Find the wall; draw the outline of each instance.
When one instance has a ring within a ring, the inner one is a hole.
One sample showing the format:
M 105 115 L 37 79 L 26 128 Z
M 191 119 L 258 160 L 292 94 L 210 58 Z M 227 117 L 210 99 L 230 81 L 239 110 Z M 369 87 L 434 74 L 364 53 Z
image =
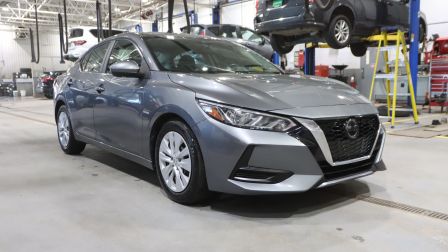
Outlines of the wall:
M 59 36 L 57 30 L 42 30 L 40 33 L 40 64 L 31 63 L 31 56 L 30 39 L 24 39 L 16 40 L 13 26 L 0 25 L 0 37 L 2 41 L 0 49 L 0 78 L 4 78 L 8 79 L 12 77 L 12 72 L 18 72 L 20 68 L 33 68 L 33 74 L 38 75 L 44 71 L 57 70 L 64 70 L 68 68 L 68 64 L 60 64 L 59 47 Z
M 221 23 L 226 24 L 232 24 L 241 25 L 253 29 L 254 27 L 254 20 L 256 13 L 256 5 L 255 7 L 256 1 L 252 0 L 247 1 L 245 0 L 243 1 L 238 1 L 227 4 L 222 6 L 221 11 Z

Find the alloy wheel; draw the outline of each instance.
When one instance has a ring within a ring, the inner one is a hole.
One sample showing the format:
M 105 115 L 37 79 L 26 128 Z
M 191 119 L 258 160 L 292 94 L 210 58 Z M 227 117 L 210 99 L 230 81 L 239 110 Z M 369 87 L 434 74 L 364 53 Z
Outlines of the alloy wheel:
M 59 140 L 61 144 L 64 148 L 67 148 L 70 138 L 70 126 L 68 117 L 66 113 L 65 112 L 61 112 L 59 115 L 57 127 L 58 127 L 58 134 Z
M 338 20 L 335 25 L 334 35 L 337 41 L 341 44 L 343 44 L 347 42 L 349 38 L 350 33 L 350 29 L 349 25 L 345 20 L 341 19 L 342 20 Z
M 159 165 L 161 174 L 163 178 L 163 181 L 170 190 L 177 193 L 184 191 L 187 187 L 190 181 L 191 175 L 191 165 L 190 152 L 185 140 L 180 134 L 174 131 L 169 131 L 164 136 L 159 147 Z

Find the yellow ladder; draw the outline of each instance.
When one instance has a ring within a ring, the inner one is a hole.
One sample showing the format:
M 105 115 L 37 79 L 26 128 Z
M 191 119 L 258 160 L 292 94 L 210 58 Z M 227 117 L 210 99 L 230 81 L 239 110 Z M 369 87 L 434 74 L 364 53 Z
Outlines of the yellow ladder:
M 395 127 L 395 121 L 397 106 L 397 96 L 410 96 L 414 121 L 417 125 L 419 122 L 417 108 L 409 61 L 408 58 L 408 54 L 404 32 L 398 30 L 396 34 L 388 34 L 385 30 L 379 35 L 370 37 L 368 41 L 378 41 L 378 46 L 375 63 L 369 98 L 369 100 L 372 100 L 374 90 L 376 81 L 380 79 L 385 80 L 385 84 L 387 105 L 387 112 L 389 119 L 391 116 L 391 127 Z M 397 89 L 399 80 L 405 80 L 407 78 L 409 93 L 405 93 L 397 94 Z M 379 61 L 382 52 L 384 52 L 383 56 L 385 63 L 385 74 L 377 74 Z M 401 76 L 399 71 L 400 63 L 404 63 L 406 70 L 406 76 Z M 395 50 L 395 60 L 389 61 L 389 50 Z M 389 46 L 388 41 L 396 41 L 396 45 Z M 402 53 L 405 62 L 400 62 L 400 53 Z M 393 93 L 391 93 L 391 80 L 393 80 Z M 393 73 L 391 69 L 391 63 L 394 64 Z M 390 100 L 392 95 L 392 101 Z M 392 116 L 390 113 L 392 110 Z

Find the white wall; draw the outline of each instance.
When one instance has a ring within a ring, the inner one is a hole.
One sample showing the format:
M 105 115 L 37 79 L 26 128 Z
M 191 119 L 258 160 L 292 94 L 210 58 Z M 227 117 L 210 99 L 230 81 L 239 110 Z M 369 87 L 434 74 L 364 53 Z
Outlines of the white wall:
M 59 33 L 55 30 L 42 30 L 40 33 L 40 64 L 31 63 L 31 56 L 30 39 L 16 40 L 13 26 L 0 25 L 0 37 L 2 41 L 0 49 L 0 78 L 10 79 L 13 72 L 18 72 L 20 68 L 32 68 L 34 74 L 39 74 L 44 71 L 57 70 L 64 70 L 68 68 L 68 64 L 60 64 L 59 47 Z M 36 42 L 34 47 L 37 47 Z M 37 50 L 36 52 L 36 58 L 37 56 Z
M 448 36 L 448 1 L 446 0 L 421 0 L 421 10 L 426 14 L 427 21 L 430 25 L 428 25 L 428 35 L 432 36 L 430 35 L 437 33 L 441 36 Z M 433 23 L 439 23 L 441 22 L 447 22 L 443 24 L 431 25 Z
M 256 1 L 254 0 L 250 0 L 248 1 L 244 0 L 242 1 L 236 2 L 225 5 L 221 8 L 221 24 L 234 24 L 239 25 L 253 29 L 254 27 L 254 20 L 256 13 L 256 5 L 255 7 Z

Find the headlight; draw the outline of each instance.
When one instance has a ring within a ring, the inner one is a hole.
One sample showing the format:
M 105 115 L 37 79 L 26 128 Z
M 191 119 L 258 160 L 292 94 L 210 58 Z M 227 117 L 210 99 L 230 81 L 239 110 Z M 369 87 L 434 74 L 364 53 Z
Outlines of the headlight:
M 283 132 L 287 131 L 297 125 L 292 120 L 285 118 L 273 115 L 266 114 L 235 107 L 213 103 L 206 101 L 199 100 L 199 104 L 203 111 L 211 117 L 223 123 L 238 127 L 249 129 L 260 130 L 265 130 L 279 132 Z

